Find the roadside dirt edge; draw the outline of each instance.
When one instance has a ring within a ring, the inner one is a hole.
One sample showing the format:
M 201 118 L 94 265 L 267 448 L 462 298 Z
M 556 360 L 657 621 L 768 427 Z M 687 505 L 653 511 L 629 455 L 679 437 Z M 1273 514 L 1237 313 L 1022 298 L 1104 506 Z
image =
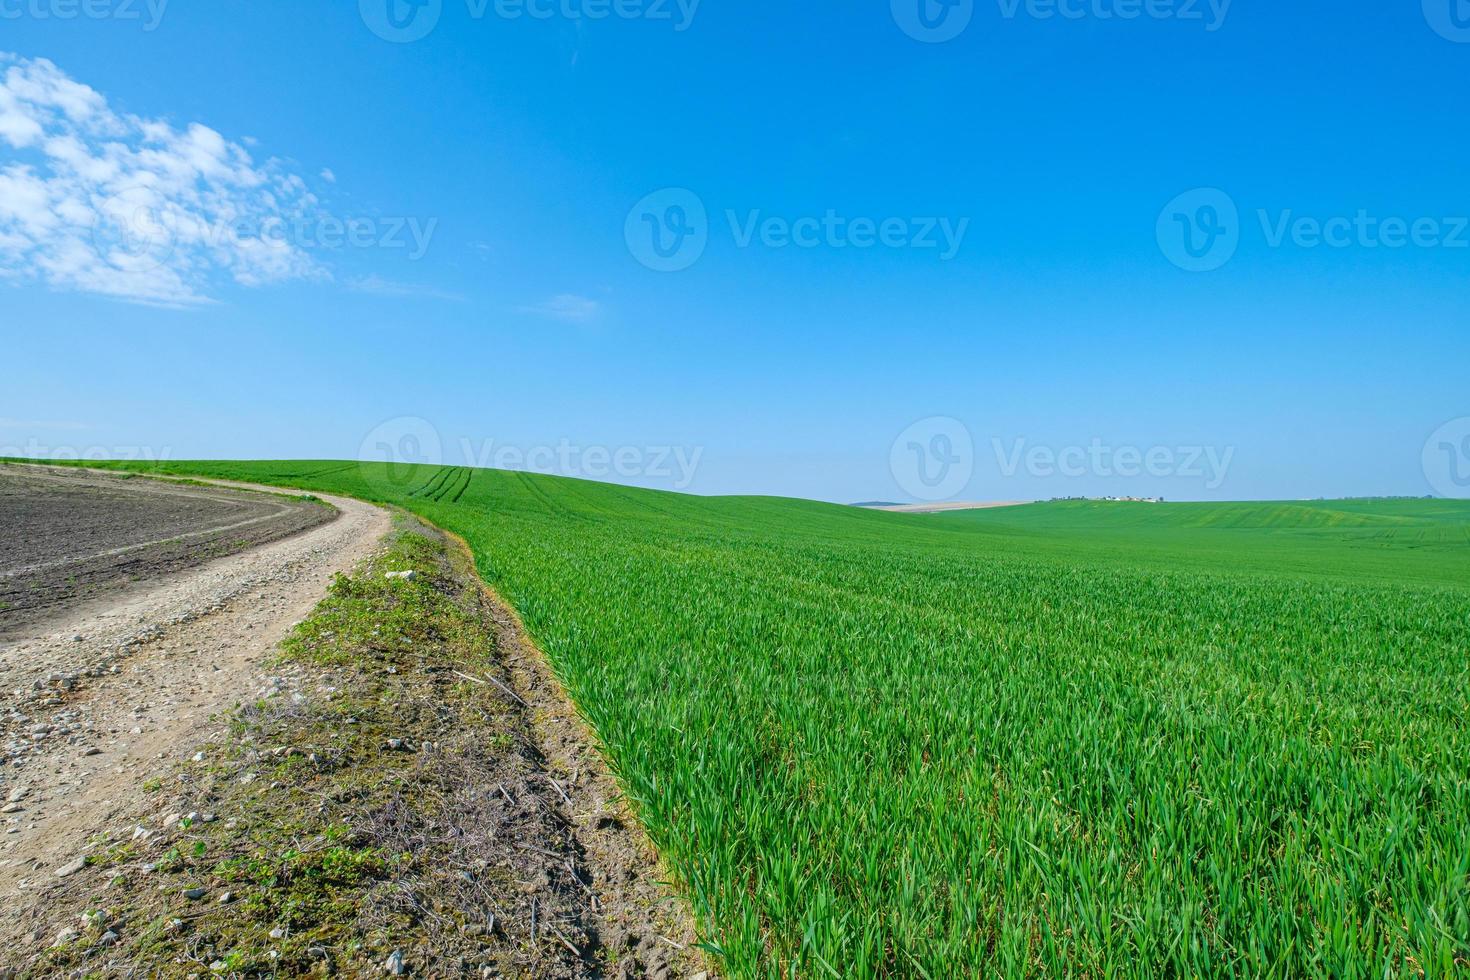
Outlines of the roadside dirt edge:
M 584 719 L 544 653 L 531 638 L 515 609 L 479 574 L 472 549 L 460 535 L 439 528 L 483 594 L 495 622 L 498 647 L 497 656 L 529 710 L 532 726 L 548 770 L 559 770 L 566 782 L 555 788 L 563 798 L 564 810 L 592 866 L 603 876 L 597 884 L 610 893 L 613 908 L 646 911 L 645 921 L 619 923 L 629 935 L 646 934 L 650 927 L 670 947 L 671 959 L 698 976 L 718 976 L 696 945 L 698 937 L 688 899 L 646 833 L 602 755 L 600 740 Z

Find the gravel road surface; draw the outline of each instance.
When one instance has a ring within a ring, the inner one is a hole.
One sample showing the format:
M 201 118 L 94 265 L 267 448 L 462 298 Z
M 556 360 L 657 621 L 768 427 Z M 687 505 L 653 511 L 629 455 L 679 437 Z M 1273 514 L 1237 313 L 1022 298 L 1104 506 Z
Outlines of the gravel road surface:
M 278 682 L 267 673 L 268 657 L 293 624 L 310 613 L 337 572 L 350 570 L 372 553 L 391 526 L 387 512 L 355 500 L 326 498 L 334 508 L 232 489 L 177 486 L 91 474 L 15 473 L 22 468 L 5 466 L 0 488 L 0 575 L 56 584 L 65 595 L 42 595 L 19 612 L 0 609 L 7 636 L 0 636 L 0 902 L 22 904 L 36 882 L 63 871 L 90 834 L 123 808 L 137 805 L 145 780 L 210 733 L 213 716 L 237 703 L 271 691 Z M 84 593 L 67 590 L 66 569 L 96 571 Z M 211 558 L 210 547 L 234 552 Z

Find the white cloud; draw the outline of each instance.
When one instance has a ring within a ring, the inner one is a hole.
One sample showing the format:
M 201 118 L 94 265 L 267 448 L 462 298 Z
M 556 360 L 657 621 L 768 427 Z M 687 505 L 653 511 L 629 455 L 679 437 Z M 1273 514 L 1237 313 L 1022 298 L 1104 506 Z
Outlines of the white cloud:
M 41 281 L 54 288 L 94 293 L 140 303 L 184 307 L 209 303 L 210 288 L 228 279 L 247 287 L 326 275 L 288 231 L 314 218 L 319 204 L 302 180 L 274 159 L 258 165 L 245 147 L 198 123 L 179 129 L 169 123 L 116 112 L 98 92 L 73 80 L 46 59 L 31 60 L 0 52 L 0 280 Z
M 572 294 L 561 294 L 537 304 L 520 307 L 518 312 L 574 323 L 586 323 L 597 319 L 601 312 L 601 305 L 595 300 Z
M 329 183 L 336 183 L 337 178 L 333 170 L 329 168 L 325 168 L 319 173 L 322 179 Z

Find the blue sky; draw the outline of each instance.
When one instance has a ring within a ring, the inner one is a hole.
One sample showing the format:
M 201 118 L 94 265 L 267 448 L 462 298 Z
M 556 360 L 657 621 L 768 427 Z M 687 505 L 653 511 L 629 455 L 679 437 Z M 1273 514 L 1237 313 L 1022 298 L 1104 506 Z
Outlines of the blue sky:
M 1463 95 L 1470 48 L 1470 11 L 1440 0 L 1401 4 L 1180 0 L 984 0 L 785 4 L 634 0 L 445 0 L 416 11 L 404 1 L 94 0 L 81 16 L 73 0 L 0 0 L 0 48 L 11 108 L 1 104 L 0 229 L 1 448 L 208 457 L 353 457 L 383 453 L 538 468 L 703 493 L 777 493 L 834 500 L 1017 499 L 1108 493 L 1213 499 L 1470 492 L 1470 232 Z M 224 243 L 200 244 L 174 221 L 215 226 L 224 214 L 243 222 Z M 148 226 L 120 252 L 100 229 L 132 219 Z M 388 3 L 418 40 L 386 40 Z M 324 247 L 351 220 L 361 241 Z M 655 228 L 672 259 L 650 251 Z

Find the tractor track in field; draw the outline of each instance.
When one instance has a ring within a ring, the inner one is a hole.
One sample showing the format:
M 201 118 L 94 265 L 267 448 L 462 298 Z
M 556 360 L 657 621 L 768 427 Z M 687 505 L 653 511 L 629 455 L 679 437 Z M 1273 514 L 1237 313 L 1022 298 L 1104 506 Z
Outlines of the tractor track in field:
M 457 503 L 463 496 L 473 479 L 475 471 L 469 467 L 441 467 L 433 473 L 427 481 L 409 493 L 412 498 L 429 500 L 434 502 Z

